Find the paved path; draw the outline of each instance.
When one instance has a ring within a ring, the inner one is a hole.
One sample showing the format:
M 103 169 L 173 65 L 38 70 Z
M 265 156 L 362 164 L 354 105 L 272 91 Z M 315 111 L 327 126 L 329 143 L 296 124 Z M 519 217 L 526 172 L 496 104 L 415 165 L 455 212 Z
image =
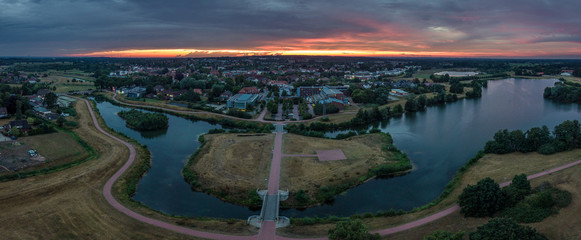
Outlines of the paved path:
M 279 188 L 280 172 L 280 167 L 282 156 L 282 138 L 284 130 L 282 125 L 283 124 L 279 123 L 275 126 L 276 130 L 275 140 L 273 150 L 273 156 L 270 168 L 270 172 L 268 182 L 268 189 L 267 193 L 268 195 L 265 199 L 265 208 L 264 219 L 262 223 L 258 237 L 259 240 L 272 240 L 276 234 L 276 225 L 274 221 L 276 216 L 275 216 L 278 209 L 277 197 Z
M 130 166 L 135 159 L 136 154 L 135 149 L 132 145 L 112 135 L 105 131 L 100 127 L 90 104 L 86 99 L 81 99 L 86 103 L 96 128 L 102 133 L 125 145 L 129 149 L 130 153 L 128 160 L 107 182 L 103 190 L 103 194 L 110 205 L 130 217 L 142 222 L 173 231 L 197 237 L 212 239 L 239 240 L 256 239 L 257 236 L 236 236 L 198 231 L 174 225 L 154 219 L 143 216 L 125 207 L 115 200 L 111 192 L 113 184 Z M 280 173 L 280 160 L 282 156 L 282 125 L 278 123 L 275 141 L 275 145 L 273 153 L 273 163 L 271 167 L 268 194 L 277 193 L 279 181 Z M 426 217 L 398 226 L 386 229 L 373 231 L 373 233 L 378 233 L 381 235 L 387 235 L 411 229 L 447 216 L 456 211 L 459 210 L 459 206 L 456 205 L 449 208 Z M 274 239 L 289 240 L 295 238 L 288 238 L 275 235 L 275 225 L 274 221 L 264 221 L 257 238 L 262 239 Z M 581 164 L 581 159 L 574 162 L 528 176 L 528 180 L 540 177 Z M 508 181 L 500 184 L 501 187 L 508 186 L 512 181 Z M 304 238 L 304 240 L 321 240 L 327 238 Z

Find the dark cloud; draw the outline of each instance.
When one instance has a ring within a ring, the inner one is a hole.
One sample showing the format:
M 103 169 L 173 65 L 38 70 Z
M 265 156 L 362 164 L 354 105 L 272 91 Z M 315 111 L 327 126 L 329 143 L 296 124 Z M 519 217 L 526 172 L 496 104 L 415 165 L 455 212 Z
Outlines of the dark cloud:
M 214 0 L 177 0 L 173 1 L 139 0 L 0 0 L 0 55 L 40 56 L 74 54 L 108 50 L 185 48 L 190 49 L 233 49 L 298 48 L 307 46 L 311 49 L 359 49 L 389 51 L 459 51 L 492 52 L 515 48 L 524 53 L 540 44 L 546 48 L 564 49 L 568 46 L 579 47 L 581 36 L 581 18 L 576 11 L 581 8 L 581 1 L 503 0 L 482 1 L 478 0 L 452 1 L 394 0 L 326 1 L 286 0 L 238 0 L 234 1 Z

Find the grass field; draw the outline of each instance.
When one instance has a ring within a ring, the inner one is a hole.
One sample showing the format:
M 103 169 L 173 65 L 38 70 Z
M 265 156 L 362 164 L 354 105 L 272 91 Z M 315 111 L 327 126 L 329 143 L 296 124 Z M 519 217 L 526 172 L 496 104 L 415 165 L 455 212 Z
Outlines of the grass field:
M 84 149 L 68 134 L 63 132 L 58 132 L 56 133 L 46 134 L 19 138 L 19 140 L 37 151 L 41 155 L 46 157 L 47 161 L 61 161 L 65 159 L 83 157 L 85 153 Z
M 302 189 L 312 196 L 316 193 L 321 186 L 334 185 L 353 180 L 366 175 L 369 169 L 382 163 L 389 163 L 390 153 L 381 150 L 382 145 L 386 144 L 385 136 L 377 134 L 358 136 L 343 140 L 338 140 L 314 138 L 291 134 L 285 134 L 283 140 L 283 154 L 316 154 L 316 150 L 342 149 L 347 159 L 335 161 L 321 162 L 315 157 L 284 157 L 282 161 L 280 187 L 295 192 Z M 207 190 L 224 199 L 229 198 L 223 194 L 233 195 L 237 198 L 247 198 L 248 191 L 265 187 L 265 180 L 269 175 L 274 137 L 273 133 L 262 136 L 241 137 L 236 134 L 211 134 L 205 136 L 206 143 L 196 158 L 196 162 L 191 169 L 198 174 L 199 180 L 202 186 L 211 186 Z
M 351 181 L 359 178 L 367 174 L 369 169 L 383 163 L 390 163 L 391 154 L 381 149 L 387 143 L 384 135 L 376 134 L 370 134 L 352 137 L 343 140 L 325 139 L 308 137 L 292 134 L 285 134 L 283 137 L 283 153 L 288 154 L 316 154 L 316 150 L 322 150 L 341 149 L 347 158 L 346 160 L 341 160 L 321 162 L 317 157 L 284 157 L 282 161 L 281 168 L 280 189 L 289 189 L 293 193 L 301 189 L 305 190 L 307 194 L 312 196 L 323 186 L 335 185 Z
M 48 82 L 53 83 L 50 87 L 56 87 L 56 93 L 66 93 L 70 91 L 84 91 L 90 89 L 95 89 L 94 83 L 95 79 L 91 73 L 87 73 L 74 69 L 76 70 L 60 71 L 53 70 L 42 72 L 35 73 L 40 77 L 40 82 Z M 85 81 L 72 82 L 73 79 L 81 79 Z M 42 76 L 47 73 L 47 78 Z M 28 72 L 25 74 L 29 74 Z
M 436 206 L 422 211 L 395 217 L 381 217 L 369 219 L 364 219 L 364 223 L 372 229 L 382 229 L 399 225 L 434 213 L 454 205 L 463 188 L 469 184 L 473 185 L 481 179 L 489 176 L 499 183 L 511 179 L 514 175 L 524 173 L 529 175 L 577 160 L 581 157 L 581 149 L 547 156 L 534 153 L 523 154 L 517 153 L 502 155 L 489 154 L 484 157 L 463 175 L 460 185 L 446 198 Z M 581 218 L 578 218 L 578 214 L 581 209 L 581 181 L 578 177 L 581 173 L 581 165 L 531 181 L 533 187 L 544 181 L 549 181 L 557 187 L 572 192 L 573 200 L 569 206 L 561 210 L 558 215 L 554 215 L 538 223 L 530 224 L 551 239 L 574 239 L 581 234 Z M 444 230 L 455 231 L 462 230 L 467 232 L 475 231 L 476 227 L 488 222 L 488 218 L 465 218 L 457 212 L 436 221 L 404 232 L 388 236 L 388 239 L 421 239 L 425 236 L 437 230 Z M 306 235 L 317 236 L 325 236 L 328 229 L 334 226 L 333 224 L 320 224 L 311 226 L 293 226 L 280 230 L 279 234 L 287 236 L 302 236 Z
M 264 179 L 268 178 L 272 156 L 272 151 L 274 140 L 274 134 L 268 134 L 261 136 L 254 136 L 242 137 L 237 134 L 209 134 L 204 136 L 207 142 L 202 150 L 198 155 L 196 163 L 192 165 L 192 170 L 197 173 L 202 186 L 210 186 L 211 191 L 218 192 L 228 189 L 231 194 L 243 194 L 239 197 L 246 197 L 249 190 L 266 187 Z

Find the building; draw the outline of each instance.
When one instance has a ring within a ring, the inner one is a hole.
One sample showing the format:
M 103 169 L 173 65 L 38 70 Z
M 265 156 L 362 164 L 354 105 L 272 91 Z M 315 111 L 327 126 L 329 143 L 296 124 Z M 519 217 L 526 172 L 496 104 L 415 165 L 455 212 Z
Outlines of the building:
M 13 128 L 16 128 L 23 132 L 28 132 L 29 128 L 30 130 L 30 126 L 27 121 L 28 120 L 16 120 L 14 121 L 10 121 L 9 124 L 7 124 L 5 128 L 9 131 Z
M 338 99 L 331 98 L 327 98 L 327 99 L 317 101 L 319 102 L 317 103 L 324 104 L 328 104 L 336 106 L 338 109 L 343 110 L 345 105 L 343 101 Z
M 238 93 L 239 94 L 258 94 L 259 92 L 259 90 L 255 87 L 245 87 L 241 89 Z
M 342 91 L 335 89 L 333 89 L 326 87 L 325 86 L 322 90 L 322 92 L 326 97 L 331 98 L 337 99 L 342 101 L 344 98 L 344 94 Z
M 405 91 L 400 89 L 392 89 L 390 93 L 391 95 L 396 96 L 406 96 L 409 94 Z
M 232 92 L 230 91 L 226 91 L 224 92 L 220 95 L 220 99 L 221 101 L 225 101 L 229 99 L 229 98 L 233 96 Z
M 230 108 L 236 108 L 245 110 L 248 106 L 253 105 L 255 105 L 259 100 L 261 96 L 260 94 L 236 94 L 228 99 L 227 103 L 227 107 Z
M 146 88 L 144 87 L 137 87 L 127 90 L 127 97 L 132 98 L 139 98 L 146 94 Z
M 302 86 L 297 88 L 297 96 L 299 97 L 303 97 L 303 98 L 312 96 L 320 93 L 323 87 L 321 86 Z
M 70 107 L 72 102 L 76 102 L 76 99 L 64 96 L 59 96 L 57 100 L 57 104 L 58 106 L 66 108 L 66 107 Z

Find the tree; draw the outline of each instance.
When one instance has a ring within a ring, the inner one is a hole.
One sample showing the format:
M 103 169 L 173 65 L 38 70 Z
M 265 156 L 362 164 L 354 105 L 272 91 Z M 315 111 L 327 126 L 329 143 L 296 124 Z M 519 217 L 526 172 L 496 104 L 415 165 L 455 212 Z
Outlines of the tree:
M 358 220 L 353 220 L 338 222 L 334 228 L 328 230 L 328 236 L 330 240 L 364 240 L 362 239 L 369 240 L 380 239 L 379 234 L 370 234 L 367 227 L 363 224 L 361 220 L 357 219 Z
M 542 126 L 542 128 L 536 127 L 529 129 L 526 133 L 525 153 L 526 152 L 530 152 L 535 151 L 541 147 L 543 145 L 551 142 L 551 137 L 550 132 L 547 126 Z
M 554 134 L 556 140 L 564 143 L 567 150 L 573 149 L 578 147 L 581 139 L 581 127 L 577 119 L 572 121 L 568 120 L 556 126 L 555 125 Z
M 21 120 L 22 118 L 22 102 L 20 100 L 16 100 L 15 107 L 16 108 L 15 111 L 15 119 L 17 120 Z
M 461 213 L 464 213 L 465 217 L 482 217 L 491 216 L 496 212 L 504 208 L 505 202 L 505 197 L 498 184 L 494 182 L 495 181 L 488 177 L 481 180 L 475 185 L 468 185 L 459 197 L 458 203 L 461 208 Z
M 439 230 L 441 231 L 437 231 L 425 237 L 424 236 L 424 240 L 463 240 L 464 238 L 465 233 L 463 231 L 459 231 L 455 233 L 453 233 L 449 231 L 443 230 Z
M 62 127 L 66 121 L 64 117 L 60 116 L 62 117 L 59 117 L 56 121 L 57 126 Z
M 478 227 L 476 232 L 469 233 L 469 239 L 472 240 L 546 240 L 547 238 L 543 235 L 539 233 L 535 229 L 528 226 L 523 226 L 510 219 L 504 218 L 494 218 L 487 223 L 483 225 Z
M 407 100 L 405 104 L 405 110 L 409 112 L 414 112 L 418 111 L 417 102 L 417 101 L 414 95 L 412 94 L 407 97 Z
M 10 135 L 13 136 L 20 136 L 22 134 L 20 130 L 18 128 L 14 127 L 12 127 L 9 132 Z
M 54 108 L 56 105 L 58 97 L 55 93 L 51 92 L 50 92 L 45 95 L 44 102 L 48 109 L 49 108 Z
M 522 200 L 531 193 L 531 186 L 525 174 L 515 175 L 510 186 L 503 188 L 502 190 L 505 195 L 506 199 L 506 206 L 513 206 Z

